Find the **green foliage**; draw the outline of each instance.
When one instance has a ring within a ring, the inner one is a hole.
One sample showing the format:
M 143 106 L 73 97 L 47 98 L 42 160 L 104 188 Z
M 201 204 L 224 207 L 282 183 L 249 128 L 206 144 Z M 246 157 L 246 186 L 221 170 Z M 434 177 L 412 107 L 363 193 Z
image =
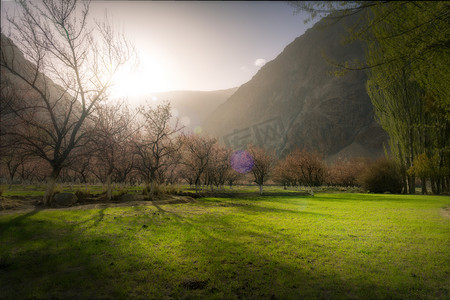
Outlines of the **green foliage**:
M 401 193 L 402 189 L 402 175 L 400 170 L 400 166 L 394 161 L 385 159 L 382 159 L 377 161 L 367 168 L 366 172 L 362 176 L 363 183 L 363 187 L 367 190 L 373 193 L 383 193 L 387 192 L 392 193 Z
M 390 65 L 396 62 L 411 66 L 410 78 L 419 83 L 423 90 L 434 99 L 434 103 L 439 106 L 442 113 L 450 122 L 450 92 L 448 88 L 449 84 L 450 64 L 450 55 L 448 47 L 450 30 L 449 21 L 450 13 L 448 2 L 442 1 L 435 1 L 431 2 L 415 2 L 397 3 L 393 2 L 386 5 L 379 5 L 372 8 L 374 18 L 382 20 L 379 24 L 372 26 L 373 32 L 381 48 L 379 53 L 383 53 L 383 59 L 377 62 L 384 62 Z
M 450 120 L 449 67 L 450 63 L 448 48 L 444 47 L 442 43 L 448 43 L 448 35 L 450 27 L 448 23 L 449 12 L 448 5 L 441 2 L 430 2 L 426 4 L 418 2 L 399 3 L 391 2 L 390 4 L 372 6 L 373 19 L 381 22 L 371 24 L 371 38 L 368 42 L 367 64 L 374 67 L 370 69 L 367 90 L 373 104 L 377 119 L 390 136 L 390 149 L 404 170 L 413 168 L 413 163 L 418 155 L 425 152 L 431 156 L 439 156 L 440 161 L 436 168 L 441 168 L 450 163 L 446 158 L 450 145 Z M 410 192 L 415 190 L 414 183 L 414 177 L 418 173 L 410 171 L 409 186 Z M 438 174 L 444 174 L 439 169 Z
M 436 174 L 438 167 L 438 162 L 437 164 L 438 159 L 436 155 L 431 159 L 425 154 L 427 153 L 423 153 L 416 157 L 416 158 L 413 163 L 413 166 L 408 169 L 408 173 L 410 174 L 414 174 L 419 177 L 422 178 L 429 178 L 433 176 L 436 176 Z
M 450 166 L 441 166 L 440 163 L 442 161 L 437 153 L 433 156 L 430 159 L 425 152 L 417 156 L 413 163 L 413 166 L 408 169 L 408 174 L 413 174 L 421 178 L 424 182 L 421 184 L 425 185 L 427 178 L 431 180 L 432 189 L 433 193 L 439 194 L 442 192 L 441 187 L 442 185 L 445 188 L 448 183 L 448 177 L 450 173 Z M 425 188 L 423 192 L 425 192 Z

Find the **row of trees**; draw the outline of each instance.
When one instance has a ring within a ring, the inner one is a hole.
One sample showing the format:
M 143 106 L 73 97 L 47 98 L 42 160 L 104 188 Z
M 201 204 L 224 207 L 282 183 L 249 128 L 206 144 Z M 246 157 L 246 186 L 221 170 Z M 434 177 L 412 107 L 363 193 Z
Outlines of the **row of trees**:
M 128 184 L 145 184 L 145 193 L 152 197 L 156 186 L 180 183 L 188 183 L 198 191 L 202 189 L 219 189 L 226 185 L 231 187 L 234 183 L 255 182 L 263 193 L 263 186 L 268 182 L 280 184 L 286 187 L 308 186 L 313 195 L 313 187 L 322 185 L 341 186 L 363 186 L 367 189 L 378 192 L 387 191 L 383 186 L 373 188 L 380 183 L 364 184 L 369 181 L 374 182 L 387 175 L 397 179 L 400 168 L 384 163 L 374 164 L 366 159 L 340 159 L 330 166 L 325 165 L 322 156 L 317 153 L 299 149 L 295 150 L 282 159 L 277 159 L 273 152 L 250 145 L 245 151 L 234 151 L 219 144 L 216 139 L 198 135 L 187 135 L 181 132 L 182 127 L 171 117 L 170 103 L 153 106 L 143 106 L 133 113 L 123 104 L 99 106 L 91 116 L 89 126 L 86 126 L 86 141 L 83 146 L 72 151 L 74 159 L 66 161 L 66 165 L 59 174 L 59 181 L 76 183 L 101 182 L 107 187 L 107 197 L 112 198 L 111 187 L 112 182 Z M 52 175 L 52 168 L 40 157 L 29 152 L 25 144 L 18 140 L 10 139 L 12 151 L 2 153 L 2 176 L 11 183 L 15 180 L 42 181 Z M 425 162 L 421 169 L 424 182 L 424 192 L 426 192 L 426 179 L 433 179 L 433 171 Z M 397 189 L 387 190 L 398 193 L 403 189 Z M 382 171 L 372 171 L 378 169 Z

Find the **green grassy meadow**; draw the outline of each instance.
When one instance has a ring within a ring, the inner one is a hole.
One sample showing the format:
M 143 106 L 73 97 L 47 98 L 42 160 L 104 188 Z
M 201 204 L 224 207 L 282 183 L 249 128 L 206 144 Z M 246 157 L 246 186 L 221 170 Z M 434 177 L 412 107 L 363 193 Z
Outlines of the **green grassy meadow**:
M 440 196 L 352 194 L 348 193 L 318 193 L 315 197 L 287 195 L 273 196 L 230 198 L 201 198 L 192 203 L 130 207 L 119 207 L 90 210 L 36 210 L 26 214 L 0 215 L 0 299 L 7 299 L 112 299 L 349 299 L 450 299 L 450 220 L 442 215 L 441 208 L 450 206 L 450 197 Z

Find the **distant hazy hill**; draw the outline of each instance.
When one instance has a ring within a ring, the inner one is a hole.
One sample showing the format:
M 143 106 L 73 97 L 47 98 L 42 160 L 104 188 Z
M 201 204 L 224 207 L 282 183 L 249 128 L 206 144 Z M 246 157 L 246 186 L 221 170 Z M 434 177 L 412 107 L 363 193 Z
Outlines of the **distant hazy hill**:
M 147 101 L 160 103 L 166 100 L 170 101 L 172 108 L 174 112 L 182 122 L 189 123 L 186 127 L 186 131 L 192 131 L 203 123 L 206 117 L 210 115 L 217 107 L 225 102 L 238 88 L 232 88 L 223 90 L 211 91 L 172 91 L 168 92 L 154 93 L 146 98 L 136 99 L 132 99 L 132 103 L 143 103 Z
M 280 156 L 297 147 L 320 151 L 330 159 L 342 155 L 357 156 L 361 155 L 375 157 L 383 153 L 382 143 L 386 141 L 387 135 L 375 121 L 371 103 L 365 89 L 366 77 L 365 72 L 351 72 L 339 78 L 329 74 L 333 67 L 325 60 L 324 56 L 334 61 L 343 61 L 356 58 L 363 59 L 364 53 L 361 42 L 348 45 L 341 44 L 342 37 L 347 33 L 342 20 L 333 26 L 320 28 L 324 21 L 322 20 L 286 47 L 278 57 L 264 66 L 250 81 L 243 85 L 223 104 L 218 107 L 206 120 L 203 127 L 210 133 L 221 138 L 223 142 L 238 149 L 250 142 L 262 146 L 273 147 Z M 350 18 L 345 22 L 353 22 Z
M 45 90 L 49 99 L 52 103 L 59 101 L 59 104 L 52 107 L 57 114 L 64 114 L 70 102 L 72 99 L 62 87 L 57 84 L 44 74 L 39 72 L 38 76 L 34 77 L 36 70 L 36 65 L 26 59 L 21 50 L 5 35 L 1 34 L 0 38 L 2 53 L 0 60 L 2 64 L 6 64 L 12 66 L 22 74 L 27 80 L 31 81 L 35 80 L 35 85 L 41 90 Z M 6 123 L 6 114 L 10 114 L 9 117 L 13 116 L 6 104 L 6 100 L 25 102 L 29 105 L 43 105 L 40 99 L 40 95 L 27 84 L 22 79 L 15 75 L 5 68 L 1 66 L 0 71 L 0 82 L 2 94 L 9 95 L 10 99 L 1 99 L 2 103 L 1 102 L 2 115 L 5 119 L 0 120 Z M 47 109 L 37 108 L 35 112 L 34 118 L 41 117 L 45 120 L 49 120 Z M 74 109 L 78 109 L 81 107 L 75 104 Z

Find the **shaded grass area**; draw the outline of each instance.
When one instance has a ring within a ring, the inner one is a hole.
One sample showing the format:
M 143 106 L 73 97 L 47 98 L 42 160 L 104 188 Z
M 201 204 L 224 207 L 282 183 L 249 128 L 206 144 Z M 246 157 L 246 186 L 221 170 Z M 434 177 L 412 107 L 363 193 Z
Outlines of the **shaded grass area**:
M 43 197 L 46 189 L 46 184 L 36 184 L 32 185 L 22 184 L 6 185 L 4 184 L 0 186 L 1 194 L 6 197 Z M 203 193 L 225 193 L 233 195 L 243 195 L 248 194 L 252 196 L 259 194 L 259 187 L 254 184 L 252 185 L 244 185 L 224 186 L 219 189 L 215 186 L 212 192 L 210 187 L 203 187 L 200 192 Z M 57 184 L 54 192 L 65 192 L 74 193 L 78 191 L 95 195 L 99 195 L 106 192 L 106 186 L 100 185 L 72 184 Z M 296 194 L 300 193 L 305 194 L 310 194 L 310 187 L 290 187 L 286 189 L 280 186 L 272 185 L 264 186 L 264 194 L 267 195 L 289 194 L 288 193 Z M 114 184 L 112 188 L 113 195 L 128 194 L 142 194 L 144 188 L 144 184 L 136 186 L 124 185 L 118 185 Z M 179 192 L 196 192 L 195 187 L 183 184 L 176 184 L 174 185 L 163 185 L 156 188 L 162 192 L 170 193 Z M 331 187 L 323 186 L 314 188 L 314 192 L 361 192 L 361 188 L 351 187 L 344 188 L 342 187 Z
M 43 197 L 45 193 L 46 188 L 46 184 L 36 185 L 17 184 L 15 185 L 1 185 L 0 190 L 2 190 L 2 195 L 6 197 L 35 197 L 39 196 Z M 82 192 L 89 193 L 96 195 L 104 193 L 107 187 L 100 185 L 95 185 L 57 184 L 55 188 L 55 192 L 67 192 L 74 193 L 78 191 Z M 129 186 L 126 187 L 114 186 L 112 190 L 114 195 L 125 192 L 130 193 L 142 193 L 142 186 L 133 187 Z
M 371 298 L 425 298 L 448 299 L 450 268 L 450 231 L 449 220 L 441 215 L 439 209 L 450 204 L 450 197 L 425 196 L 347 194 L 318 194 L 315 198 L 288 195 L 277 197 L 213 198 L 198 199 L 195 203 L 133 207 L 62 211 L 36 210 L 27 214 L 0 216 L 0 298 L 61 298 L 65 299 L 122 298 L 185 299 L 189 298 L 228 299 Z

